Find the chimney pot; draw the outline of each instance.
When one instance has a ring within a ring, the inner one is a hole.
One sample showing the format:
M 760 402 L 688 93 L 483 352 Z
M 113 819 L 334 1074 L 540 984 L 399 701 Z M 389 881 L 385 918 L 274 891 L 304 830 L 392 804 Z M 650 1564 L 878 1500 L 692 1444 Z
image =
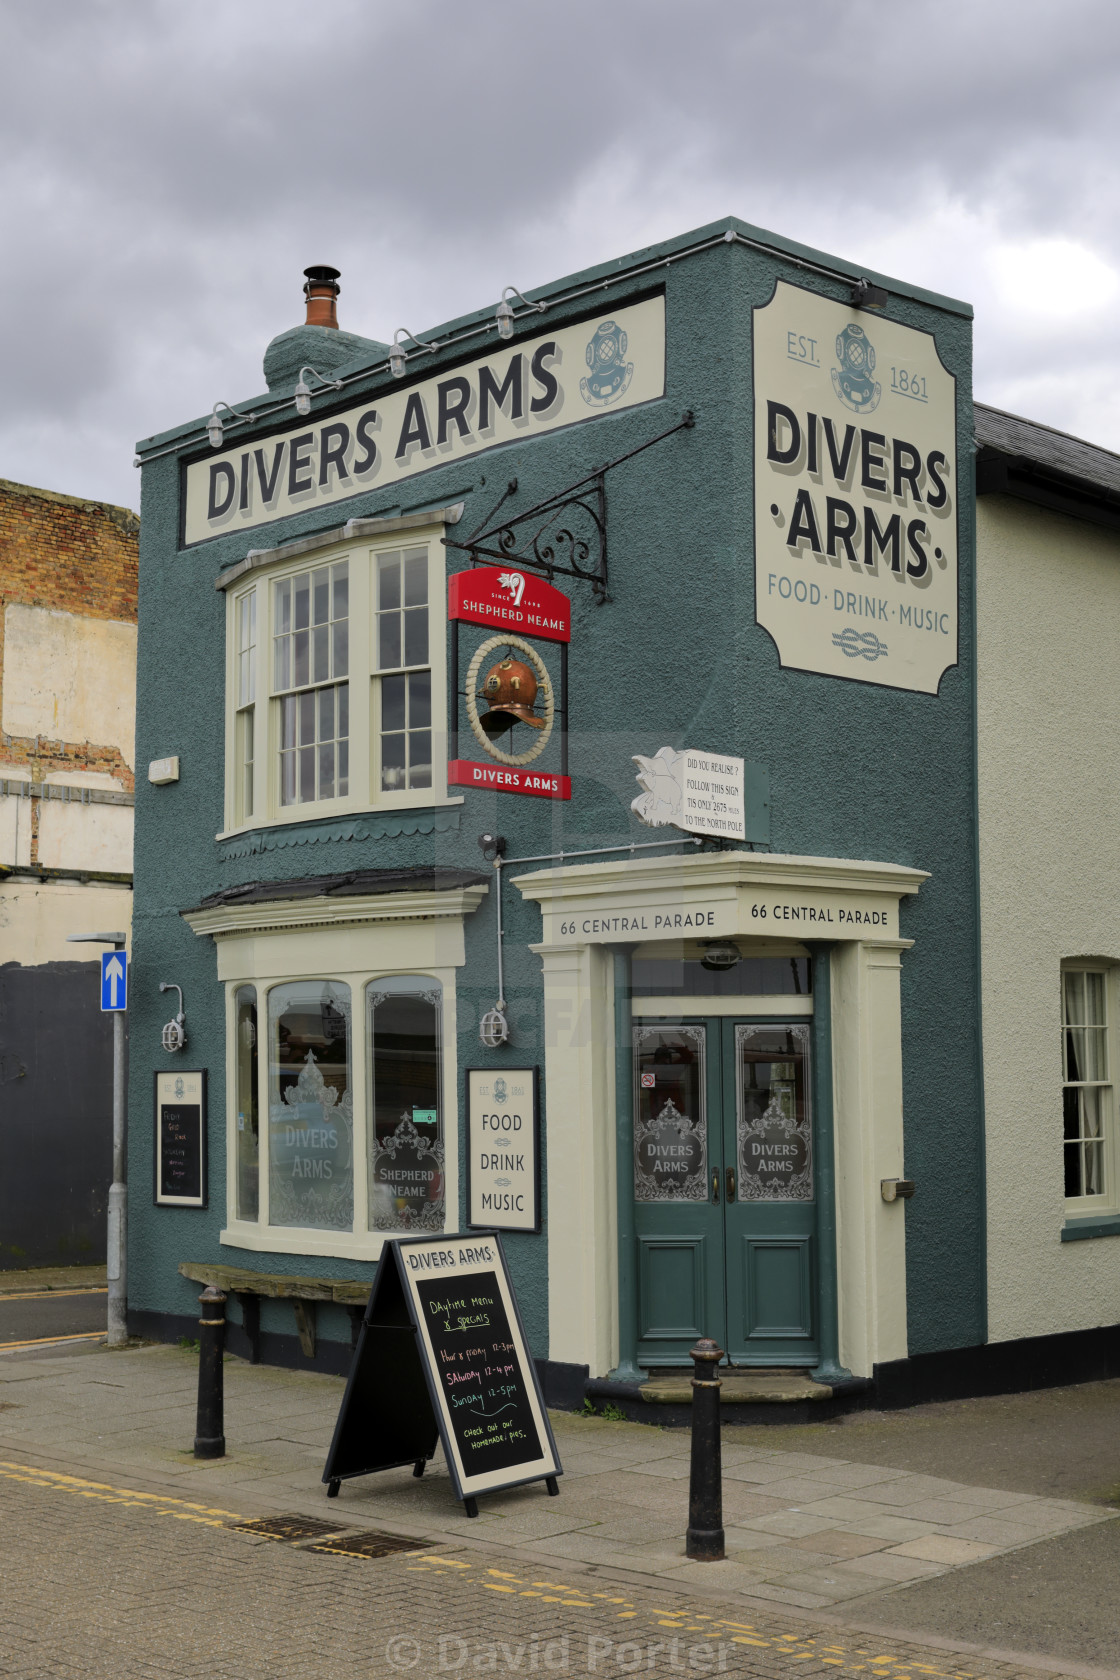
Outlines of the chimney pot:
M 340 271 L 328 265 L 312 265 L 304 270 L 305 278 L 304 292 L 307 301 L 306 324 L 338 329 L 336 301 L 340 291 L 339 281 Z

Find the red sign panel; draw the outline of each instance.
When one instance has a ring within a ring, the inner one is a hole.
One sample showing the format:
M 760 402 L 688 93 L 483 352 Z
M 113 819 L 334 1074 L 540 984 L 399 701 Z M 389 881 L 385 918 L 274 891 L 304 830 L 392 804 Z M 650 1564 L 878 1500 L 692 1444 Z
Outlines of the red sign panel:
M 571 800 L 571 784 L 570 777 L 529 767 L 510 767 L 494 763 L 490 764 L 457 759 L 448 762 L 448 785 L 468 787 L 561 800 Z
M 453 574 L 448 584 L 449 618 L 558 642 L 569 642 L 571 638 L 570 600 L 547 581 L 515 567 L 489 567 L 472 569 Z

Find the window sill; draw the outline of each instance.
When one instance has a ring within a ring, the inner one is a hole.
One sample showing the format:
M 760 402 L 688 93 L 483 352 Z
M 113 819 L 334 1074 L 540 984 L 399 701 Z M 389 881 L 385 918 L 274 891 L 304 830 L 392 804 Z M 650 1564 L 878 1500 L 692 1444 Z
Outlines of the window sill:
M 1061 1241 L 1065 1243 L 1120 1235 L 1120 1213 L 1110 1213 L 1094 1217 L 1069 1217 L 1061 1232 Z
M 267 818 L 254 819 L 246 824 L 221 831 L 214 836 L 216 844 L 256 831 L 285 827 L 296 827 L 302 824 L 321 823 L 336 819 L 366 818 L 375 819 L 381 816 L 400 815 L 415 811 L 428 811 L 460 806 L 466 802 L 464 796 L 446 796 L 420 802 L 385 803 L 372 806 L 349 803 L 336 809 L 330 809 L 320 806 L 305 815 L 288 814 Z
M 262 1253 L 288 1254 L 339 1258 L 375 1263 L 380 1257 L 386 1234 L 306 1230 L 290 1227 L 276 1227 L 233 1223 L 220 1233 L 219 1241 L 224 1246 Z

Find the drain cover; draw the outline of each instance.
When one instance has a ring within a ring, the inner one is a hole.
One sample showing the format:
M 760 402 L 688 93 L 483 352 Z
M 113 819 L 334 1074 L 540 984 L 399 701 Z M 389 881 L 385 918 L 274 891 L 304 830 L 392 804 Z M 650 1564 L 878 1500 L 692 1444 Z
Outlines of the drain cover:
M 376 1531 L 369 1531 L 360 1533 L 339 1535 L 336 1539 L 307 1547 L 307 1551 L 366 1558 L 377 1558 L 397 1553 L 417 1551 L 433 1544 L 408 1537 Z
M 295 1514 L 235 1523 L 229 1526 L 237 1530 L 279 1540 L 298 1541 L 337 1533 L 343 1525 Z

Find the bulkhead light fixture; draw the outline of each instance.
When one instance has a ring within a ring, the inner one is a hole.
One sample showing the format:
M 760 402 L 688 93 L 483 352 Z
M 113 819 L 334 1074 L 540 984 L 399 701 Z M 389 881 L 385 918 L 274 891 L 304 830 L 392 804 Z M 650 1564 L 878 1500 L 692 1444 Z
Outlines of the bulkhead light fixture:
M 706 949 L 701 959 L 701 966 L 711 971 L 720 972 L 728 971 L 736 966 L 741 959 L 741 951 L 735 942 L 730 937 L 706 942 Z
M 515 286 L 506 286 L 503 290 L 501 300 L 495 312 L 495 320 L 499 337 L 506 341 L 513 336 L 515 321 L 514 310 L 509 301 L 509 294 L 513 294 L 530 310 L 543 313 L 548 306 L 542 302 L 529 303 Z
M 402 336 L 410 340 L 417 348 L 434 351 L 439 348 L 437 341 L 428 342 L 420 340 L 407 329 L 401 328 L 396 331 L 389 352 L 389 362 L 391 374 L 395 378 L 401 378 L 404 374 L 406 362 L 410 354 L 401 343 Z
M 181 1051 L 185 1046 L 187 1041 L 185 1029 L 185 1015 L 181 988 L 175 984 L 161 982 L 159 989 L 161 993 L 171 990 L 177 991 L 179 1002 L 179 1010 L 176 1016 L 162 1028 L 161 1041 L 163 1049 L 169 1053 Z
M 305 382 L 305 375 L 310 374 L 318 380 L 323 388 L 330 388 L 337 391 L 343 388 L 343 380 L 328 380 L 312 367 L 306 366 L 300 369 L 299 377 L 295 388 L 294 399 L 296 411 L 301 417 L 310 414 L 312 392 Z
M 870 282 L 864 276 L 852 289 L 851 301 L 854 307 L 870 310 L 883 310 L 889 301 L 889 294 L 885 289 Z
M 510 1027 L 505 1011 L 505 999 L 499 999 L 496 1005 L 482 1016 L 480 1023 L 480 1040 L 487 1049 L 495 1049 L 505 1045 L 510 1040 Z
M 223 441 L 224 425 L 218 411 L 223 408 L 233 418 L 251 423 L 256 421 L 257 415 L 251 412 L 247 415 L 232 409 L 228 403 L 220 400 L 213 405 L 213 410 L 207 421 L 207 433 L 211 448 L 218 449 L 222 447 Z

